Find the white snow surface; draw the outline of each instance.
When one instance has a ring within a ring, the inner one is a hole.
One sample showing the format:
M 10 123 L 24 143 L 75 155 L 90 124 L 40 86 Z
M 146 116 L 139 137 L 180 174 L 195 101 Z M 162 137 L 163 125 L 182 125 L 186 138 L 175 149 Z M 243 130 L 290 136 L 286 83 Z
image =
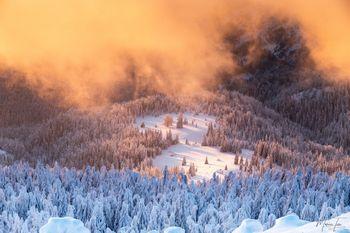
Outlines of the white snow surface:
M 207 132 L 208 127 L 211 122 L 215 126 L 215 117 L 209 115 L 197 114 L 187 112 L 182 115 L 188 120 L 188 124 L 184 125 L 182 129 L 177 129 L 176 125 L 178 113 L 165 114 L 158 116 L 152 116 L 138 117 L 136 120 L 136 124 L 142 131 L 141 124 L 144 123 L 146 129 L 160 130 L 164 137 L 170 129 L 174 138 L 177 134 L 179 137 L 179 144 L 171 146 L 167 149 L 162 151 L 161 155 L 154 158 L 153 165 L 158 168 L 163 169 L 167 166 L 168 168 L 177 167 L 187 172 L 191 163 L 194 163 L 197 170 L 195 177 L 192 177 L 193 180 L 211 179 L 215 171 L 218 175 L 225 174 L 229 171 L 239 170 L 239 166 L 234 164 L 234 159 L 235 155 L 231 153 L 226 153 L 220 152 L 219 148 L 210 147 L 201 145 L 204 136 Z M 164 126 L 163 122 L 166 115 L 171 115 L 173 119 L 173 125 L 169 127 Z M 245 149 L 241 153 L 242 156 L 249 159 L 253 152 Z M 182 166 L 182 161 L 185 156 L 186 158 L 187 165 Z M 204 163 L 207 156 L 209 164 Z M 229 169 L 225 172 L 225 166 Z M 186 138 L 188 142 L 186 145 Z
M 289 214 L 289 215 L 282 217 L 276 220 L 275 226 L 270 229 L 266 231 L 267 233 L 284 232 L 290 229 L 294 229 L 301 226 L 302 226 L 309 222 L 300 219 L 296 214 Z
M 179 227 L 169 227 L 165 229 L 162 231 L 165 233 L 185 233 L 185 230 Z
M 83 223 L 79 220 L 75 219 L 71 217 L 65 217 L 61 218 L 57 217 L 54 217 L 49 219 L 47 224 L 40 228 L 39 233 L 90 233 L 90 231 L 86 228 L 85 228 Z
M 350 212 L 347 213 L 329 220 L 321 222 L 310 222 L 302 220 L 295 214 L 291 214 L 278 219 L 273 227 L 263 232 L 263 225 L 257 220 L 249 219 L 245 219 L 238 228 L 237 228 L 231 233 L 329 233 L 333 232 L 338 233 L 350 233 Z M 42 227 L 39 231 L 39 233 L 91 233 L 88 229 L 84 227 L 83 223 L 80 221 L 71 217 L 65 217 L 61 218 L 50 218 L 47 224 Z M 162 231 L 164 233 L 185 233 L 185 230 L 179 227 L 172 226 L 167 228 Z M 148 233 L 155 233 L 159 231 L 150 231 Z
M 310 222 L 299 219 L 298 215 L 292 214 L 288 215 L 281 218 L 277 219 L 275 225 L 271 228 L 265 231 L 262 230 L 263 228 L 261 224 L 258 220 L 247 219 L 243 221 L 239 227 L 231 233 L 329 233 L 333 232 L 340 233 L 350 233 L 350 212 L 326 221 L 318 222 Z
M 248 233 L 263 232 L 263 227 L 261 223 L 257 220 L 249 219 L 245 219 L 238 228 L 233 231 L 233 233 Z

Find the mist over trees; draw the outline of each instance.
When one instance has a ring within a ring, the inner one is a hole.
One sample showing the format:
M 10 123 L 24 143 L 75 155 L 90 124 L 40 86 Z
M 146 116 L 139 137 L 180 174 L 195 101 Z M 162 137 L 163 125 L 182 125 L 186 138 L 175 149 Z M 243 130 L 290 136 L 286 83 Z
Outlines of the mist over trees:
M 338 171 L 348 172 L 350 159 L 346 156 L 349 142 L 346 140 L 348 115 L 344 114 L 321 131 L 312 130 L 287 119 L 281 114 L 267 107 L 263 103 L 234 91 L 225 91 L 221 94 L 215 93 L 190 97 L 179 96 L 175 97 L 159 95 L 138 99 L 134 101 L 86 110 L 73 109 L 56 114 L 55 116 L 37 123 L 25 124 L 0 128 L 0 147 L 14 156 L 14 160 L 25 160 L 34 165 L 39 161 L 53 165 L 56 161 L 65 166 L 73 167 L 83 167 L 88 164 L 99 167 L 104 165 L 109 167 L 113 165 L 117 168 L 133 168 L 146 167 L 150 165 L 150 160 L 170 145 L 177 143 L 176 136 L 169 132 L 164 136 L 158 131 L 146 129 L 140 132 L 134 124 L 136 116 L 157 115 L 172 112 L 200 112 L 216 116 L 217 120 L 215 124 L 208 125 L 208 131 L 201 144 L 209 146 L 219 146 L 223 152 L 230 152 L 239 153 L 243 148 L 255 150 L 257 158 L 265 160 L 267 156 L 258 153 L 259 144 L 264 143 L 273 164 L 287 168 L 293 168 L 310 165 L 315 168 L 332 173 Z M 181 120 L 180 115 L 176 122 Z M 33 107 L 31 114 L 35 112 Z
M 227 47 L 232 55 L 232 59 L 239 67 L 232 73 L 221 73 L 221 88 L 235 90 L 260 100 L 264 105 L 274 110 L 283 117 L 299 125 L 303 128 L 311 132 L 311 139 L 325 145 L 334 145 L 348 153 L 349 147 L 345 135 L 347 131 L 346 122 L 349 109 L 349 95 L 350 87 L 348 79 L 338 79 L 335 73 L 330 73 L 320 69 L 312 58 L 301 27 L 297 21 L 286 18 L 271 17 L 263 20 L 254 35 L 250 34 L 242 28 L 233 28 L 224 39 Z
M 3 128 L 16 126 L 26 124 L 38 123 L 48 119 L 64 109 L 59 103 L 58 96 L 53 95 L 51 96 L 39 96 L 38 92 L 27 82 L 24 75 L 14 70 L 6 70 L 4 71 L 0 69 L 0 127 Z

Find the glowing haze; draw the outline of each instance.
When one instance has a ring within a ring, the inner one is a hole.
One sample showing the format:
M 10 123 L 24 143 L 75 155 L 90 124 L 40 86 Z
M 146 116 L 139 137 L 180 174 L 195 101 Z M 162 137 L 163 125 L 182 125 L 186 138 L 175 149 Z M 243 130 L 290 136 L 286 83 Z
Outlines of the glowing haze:
M 222 35 L 237 24 L 243 25 L 253 31 L 261 18 L 270 15 L 276 15 L 295 18 L 301 23 L 313 55 L 323 67 L 333 66 L 342 69 L 345 75 L 350 69 L 350 33 L 349 6 L 345 0 L 332 1 L 328 0 L 293 1 L 223 0 L 212 1 L 194 0 L 69 0 L 52 1 L 46 0 L 0 0 L 0 61 L 3 65 L 13 67 L 25 73 L 28 80 L 42 92 L 52 89 L 61 90 L 67 101 L 82 104 L 108 101 L 109 95 L 118 95 L 118 86 L 122 86 L 133 76 L 137 92 L 137 80 L 147 79 L 157 91 L 168 92 L 180 91 L 193 92 L 200 89 L 203 83 L 213 82 L 216 72 L 222 69 L 234 69 L 234 65 L 228 53 L 222 45 Z

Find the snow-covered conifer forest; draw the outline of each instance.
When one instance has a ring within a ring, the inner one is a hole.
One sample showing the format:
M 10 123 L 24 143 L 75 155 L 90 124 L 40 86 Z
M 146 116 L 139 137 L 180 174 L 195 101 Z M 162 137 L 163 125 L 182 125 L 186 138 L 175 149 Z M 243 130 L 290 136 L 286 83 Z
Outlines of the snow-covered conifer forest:
M 334 70 L 320 67 L 301 21 L 274 16 L 260 18 L 251 31 L 247 24 L 231 24 L 211 41 L 219 51 L 212 58 L 207 50 L 198 52 L 203 60 L 207 58 L 211 62 L 199 65 L 201 72 L 183 61 L 176 61 L 177 69 L 162 54 L 166 48 L 181 44 L 179 39 L 171 46 L 166 44 L 155 54 L 144 56 L 135 52 L 123 58 L 123 67 L 113 68 L 113 76 L 122 73 L 122 78 L 106 78 L 94 79 L 95 71 L 85 66 L 76 73 L 67 65 L 71 79 L 43 79 L 52 73 L 39 73 L 41 69 L 21 70 L 26 65 L 18 66 L 0 61 L 0 233 L 59 233 L 63 232 L 120 233 L 217 233 L 350 232 L 350 210 L 350 83 L 348 78 L 336 78 Z M 190 81 L 191 74 L 182 78 L 168 71 L 168 66 L 180 71 L 188 69 L 206 77 Z M 223 58 L 228 60 L 217 66 L 210 63 Z M 208 77 L 204 74 L 207 67 L 216 68 Z M 0 29 L 0 60 L 3 53 Z M 75 75 L 84 77 L 84 81 L 76 80 Z M 140 66 L 140 60 L 150 62 Z M 194 45 L 191 41 L 186 50 Z M 72 88 L 77 82 L 79 89 Z M 227 69 L 226 63 L 233 63 Z
M 45 224 L 50 216 L 68 216 L 80 219 L 91 232 L 106 232 L 110 231 L 119 232 L 145 232 L 153 230 L 161 230 L 170 226 L 178 226 L 189 232 L 232 232 L 245 218 L 258 219 L 266 229 L 273 226 L 275 219 L 290 213 L 297 213 L 303 220 L 314 221 L 328 219 L 350 210 L 349 201 L 350 178 L 346 175 L 341 173 L 331 176 L 323 172 L 313 172 L 311 168 L 304 171 L 291 172 L 274 169 L 268 169 L 262 173 L 258 172 L 248 173 L 243 172 L 229 173 L 222 181 L 215 175 L 211 180 L 197 184 L 192 181 L 184 174 L 170 174 L 166 168 L 160 177 L 145 176 L 130 170 L 107 169 L 106 167 L 96 168 L 88 166 L 83 169 L 67 168 L 62 167 L 57 164 L 52 167 L 39 164 L 33 167 L 26 163 L 19 163 L 1 168 L 0 178 L 1 192 L 1 216 L 0 229 L 4 232 L 34 232 L 38 232 L 39 228 Z

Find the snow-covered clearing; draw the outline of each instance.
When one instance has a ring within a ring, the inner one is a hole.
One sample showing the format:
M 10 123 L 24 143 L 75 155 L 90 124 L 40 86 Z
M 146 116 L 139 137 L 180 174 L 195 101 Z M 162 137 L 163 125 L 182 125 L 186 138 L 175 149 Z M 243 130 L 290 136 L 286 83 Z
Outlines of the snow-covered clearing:
M 350 213 L 347 213 L 340 216 L 326 221 L 320 222 L 311 222 L 300 220 L 298 216 L 294 214 L 291 214 L 278 219 L 273 227 L 265 231 L 262 230 L 263 228 L 261 224 L 258 220 L 246 219 L 242 223 L 238 228 L 233 231 L 233 233 L 328 233 L 332 232 L 341 233 L 350 233 Z
M 211 122 L 215 126 L 215 117 L 202 114 L 195 114 L 187 112 L 182 115 L 189 122 L 185 125 L 180 129 L 176 128 L 176 124 L 178 115 L 177 113 L 166 114 L 158 116 L 152 116 L 140 117 L 135 120 L 137 125 L 142 131 L 141 124 L 144 123 L 144 128 L 156 130 L 160 130 L 164 136 L 170 129 L 174 137 L 177 134 L 179 137 L 179 144 L 170 147 L 166 150 L 162 151 L 161 155 L 156 157 L 153 161 L 153 165 L 163 170 L 165 166 L 169 167 L 178 167 L 186 172 L 188 171 L 191 163 L 193 163 L 197 170 L 196 175 L 191 179 L 198 180 L 211 178 L 214 172 L 218 174 L 226 174 L 225 166 L 227 166 L 228 171 L 239 170 L 239 166 L 234 164 L 234 159 L 235 155 L 231 153 L 223 153 L 217 148 L 209 147 L 201 145 L 203 137 L 207 132 L 208 127 Z M 171 127 L 166 127 L 163 123 L 167 114 L 173 117 L 173 123 Z M 242 150 L 242 156 L 248 158 L 252 155 L 252 151 L 248 150 Z M 184 156 L 186 159 L 186 165 L 182 167 L 182 163 Z M 207 157 L 208 159 L 208 164 L 204 164 Z

